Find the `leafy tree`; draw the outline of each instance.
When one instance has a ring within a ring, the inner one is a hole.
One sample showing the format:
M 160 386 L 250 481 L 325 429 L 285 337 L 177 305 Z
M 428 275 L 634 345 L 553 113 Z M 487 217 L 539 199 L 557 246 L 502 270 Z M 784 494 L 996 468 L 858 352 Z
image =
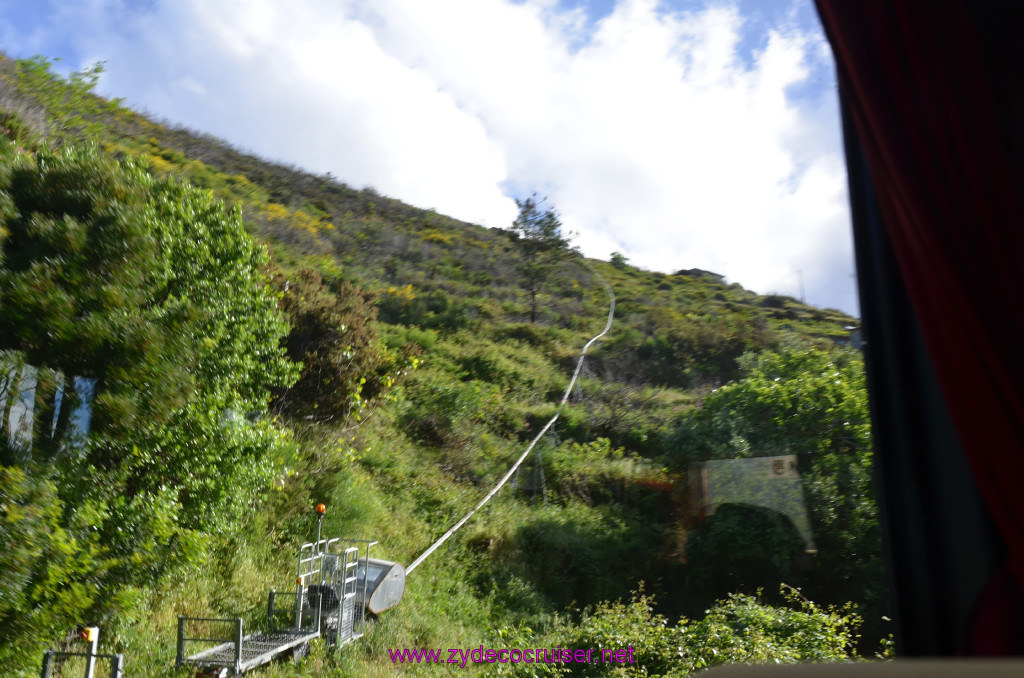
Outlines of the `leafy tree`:
M 621 253 L 616 251 L 611 254 L 610 258 L 610 262 L 615 269 L 624 270 L 628 265 L 628 258 Z
M 151 182 L 140 168 L 122 167 L 86 152 L 42 153 L 35 162 L 7 146 L 0 170 L 4 225 L 3 264 L 0 274 L 0 349 L 20 352 L 28 364 L 63 374 L 47 374 L 36 391 L 36 444 L 49 414 L 66 407 L 71 399 L 57 397 L 74 391 L 73 376 L 102 380 L 93 413 L 93 428 L 130 428 L 137 418 L 164 421 L 167 405 L 180 405 L 194 382 L 189 369 L 196 360 L 182 340 L 181 325 L 195 320 L 197 315 L 167 289 L 170 279 L 168 262 L 162 260 L 161 241 L 172 235 L 147 203 L 146 192 Z M 63 440 L 48 441 L 51 448 L 61 447 Z M 164 304 L 151 303 L 163 294 Z
M 568 257 L 572 250 L 569 239 L 563 236 L 561 223 L 555 211 L 551 209 L 542 209 L 543 202 L 534 195 L 524 200 L 517 200 L 519 215 L 508 230 L 512 234 L 519 256 L 517 267 L 521 283 L 529 298 L 530 308 L 530 323 L 536 323 L 538 296 L 551 281 L 559 265 Z
M 35 110 L 41 110 L 45 123 L 44 137 L 58 145 L 69 142 L 79 142 L 96 137 L 103 130 L 102 118 L 120 109 L 120 99 L 104 99 L 92 94 L 104 69 L 100 61 L 80 71 L 72 72 L 66 79 L 55 73 L 52 67 L 61 60 L 38 56 L 32 58 L 16 60 L 13 74 L 2 76 L 24 101 L 23 105 Z
M 691 462 L 705 459 L 797 454 L 818 553 L 805 577 L 806 589 L 817 599 L 834 602 L 853 600 L 863 603 L 870 631 L 885 612 L 880 527 L 871 475 L 872 453 L 869 416 L 863 364 L 859 353 L 851 349 L 819 350 L 800 343 L 791 343 L 774 352 L 744 355 L 740 362 L 743 377 L 712 392 L 675 433 L 666 460 L 679 469 Z
M 289 320 L 291 328 L 285 341 L 288 356 L 302 365 L 298 381 L 288 389 L 279 389 L 275 407 L 291 416 L 315 422 L 343 422 L 353 415 L 358 417 L 373 400 L 386 394 L 416 361 L 407 348 L 403 354 L 388 349 L 379 338 L 374 322 L 377 315 L 372 296 L 349 282 L 340 282 L 330 287 L 317 272 L 306 269 L 292 275 L 277 274 L 275 281 L 281 292 L 281 306 Z
M 16 467 L 0 467 L 0 543 L 5 545 L 0 554 L 0 663 L 7 675 L 21 667 L 32 667 L 38 672 L 40 655 L 51 640 L 67 630 L 68 620 L 78 618 L 95 602 L 97 579 L 104 575 L 110 563 L 96 533 L 88 529 L 93 507 L 83 507 L 68 521 L 62 515 L 62 508 L 54 483 Z
M 0 272 L 0 349 L 19 351 L 29 365 L 59 371 L 63 386 L 40 389 L 47 397 L 47 406 L 37 419 L 64 407 L 55 394 L 73 392 L 72 375 L 97 380 L 91 423 L 97 437 L 114 440 L 127 431 L 165 424 L 197 396 L 212 398 L 220 409 L 244 412 L 264 410 L 272 388 L 293 378 L 279 342 L 287 327 L 261 271 L 267 256 L 244 232 L 238 211 L 229 212 L 207 195 L 170 181 L 155 181 L 133 162 L 119 164 L 83 149 L 43 152 L 35 160 L 8 150 L 0 171 L 0 202 L 5 225 Z
M 86 149 L 40 150 L 33 158 L 5 141 L 0 151 L 0 350 L 7 354 L 3 410 L 9 416 L 19 375 L 35 373 L 31 439 L 26 448 L 5 452 L 6 491 L 21 499 L 3 502 L 6 523 L 12 523 L 11 505 L 40 519 L 26 526 L 41 555 L 102 544 L 95 556 L 24 564 L 25 575 L 38 584 L 27 600 L 62 611 L 61 624 L 74 623 L 85 607 L 98 619 L 125 600 L 118 592 L 156 580 L 172 566 L 194 556 L 205 532 L 234 530 L 268 486 L 284 455 L 291 454 L 287 436 L 269 421 L 247 421 L 246 415 L 265 412 L 272 390 L 292 382 L 295 372 L 279 344 L 288 329 L 265 277 L 266 252 L 245 234 L 239 210 L 228 211 L 208 194 L 171 181 L 156 181 L 133 161 L 119 163 Z M 69 420 L 83 379 L 92 384 L 89 437 L 81 444 L 69 438 Z M 52 622 L 40 617 L 39 625 L 11 633 L 46 633 Z M 102 596 L 79 595 L 83 580 Z

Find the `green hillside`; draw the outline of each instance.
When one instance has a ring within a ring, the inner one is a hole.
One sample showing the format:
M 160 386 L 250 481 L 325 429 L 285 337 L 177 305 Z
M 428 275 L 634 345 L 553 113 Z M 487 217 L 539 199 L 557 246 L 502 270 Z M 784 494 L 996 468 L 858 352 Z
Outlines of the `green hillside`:
M 370 621 L 367 637 L 336 655 L 317 643 L 301 664 L 275 663 L 257 676 L 384 675 L 395 671 L 389 648 L 638 647 L 637 663 L 615 666 L 500 664 L 475 669 L 519 675 L 680 675 L 722 661 L 837 659 L 874 650 L 885 632 L 878 524 L 870 481 L 871 445 L 861 358 L 844 344 L 855 318 L 778 295 L 759 295 L 699 269 L 666 274 L 637 269 L 618 255 L 607 261 L 586 259 L 567 246 L 539 253 L 510 230 L 486 229 L 237 150 L 217 138 L 156 121 L 91 93 L 98 71 L 58 78 L 45 59 L 15 61 L 0 59 L 0 267 L 0 326 L 5 440 L 0 481 L 0 539 L 22 547 L 0 556 L 0 664 L 34 676 L 44 648 L 65 646 L 76 624 L 101 625 L 102 649 L 126 653 L 128 676 L 173 676 L 177 615 L 264 617 L 265 591 L 293 586 L 296 548 L 316 535 L 312 505 L 326 502 L 325 534 L 379 539 L 378 556 L 408 564 L 485 495 L 555 411 L 584 343 L 605 325 L 611 285 L 617 300 L 611 333 L 591 351 L 569 405 L 509 486 L 412 574 L 402 604 Z M 785 540 L 786 526 L 724 511 L 698 525 L 690 511 L 687 469 L 696 460 L 796 453 L 820 554 L 808 557 Z M 25 375 L 35 375 L 33 419 L 22 443 L 13 429 Z M 90 436 L 75 441 L 67 405 L 85 399 L 86 382 L 93 391 Z M 532 256 L 547 265 L 532 306 L 528 283 Z M 402 670 L 435 673 L 446 667 L 422 665 Z

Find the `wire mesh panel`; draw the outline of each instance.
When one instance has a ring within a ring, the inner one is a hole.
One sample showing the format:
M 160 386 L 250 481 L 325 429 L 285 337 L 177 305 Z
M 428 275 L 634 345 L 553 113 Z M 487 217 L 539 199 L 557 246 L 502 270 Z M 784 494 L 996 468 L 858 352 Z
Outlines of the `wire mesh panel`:
M 297 648 L 319 636 L 319 605 L 311 628 L 296 631 L 292 629 L 257 631 L 244 635 L 242 619 L 187 618 L 179 616 L 178 635 L 177 666 L 188 665 L 209 668 L 227 668 L 237 675 L 271 661 L 274 657 Z M 274 605 L 274 595 L 269 606 Z
M 295 600 L 296 592 L 270 591 L 268 597 L 267 622 L 265 627 L 269 630 L 289 630 L 302 633 L 306 633 L 318 631 L 320 627 L 323 601 L 328 599 L 330 595 L 322 595 L 319 586 L 309 586 L 304 593 L 305 599 L 301 605 L 301 613 L 297 629 L 293 615 L 296 605 Z
M 180 667 L 187 664 L 214 667 L 229 667 L 239 673 L 242 659 L 243 631 L 243 623 L 241 619 L 224 618 L 200 618 L 183 616 L 178 618 L 177 651 L 176 665 Z
M 356 635 L 355 614 L 355 607 L 359 581 L 358 572 L 359 553 L 357 547 L 349 547 L 343 554 L 341 574 L 341 611 L 337 639 L 338 646 L 342 645 L 362 635 Z
M 336 539 L 323 539 L 302 545 L 299 552 L 297 571 L 294 616 L 294 629 L 298 632 L 302 627 L 302 622 L 304 605 L 309 601 L 308 591 L 311 586 L 318 587 L 318 593 L 324 593 L 324 589 L 335 575 L 332 571 L 332 564 L 337 561 L 330 559 L 330 550 L 340 540 Z M 319 595 L 318 599 L 327 598 L 327 595 Z M 335 573 L 337 569 L 335 565 L 333 569 Z

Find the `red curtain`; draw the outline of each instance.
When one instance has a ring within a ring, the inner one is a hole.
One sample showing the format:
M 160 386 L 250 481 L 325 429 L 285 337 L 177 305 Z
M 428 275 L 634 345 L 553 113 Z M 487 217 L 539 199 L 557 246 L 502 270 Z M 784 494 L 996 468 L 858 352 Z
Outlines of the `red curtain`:
M 1024 243 L 1024 206 L 1021 199 L 1024 126 L 1022 52 L 1016 26 L 1000 25 L 1012 17 L 993 10 L 995 3 L 968 3 L 961 0 L 815 0 L 835 56 L 840 87 L 865 157 L 885 228 L 954 425 L 981 494 L 1009 552 L 1008 568 L 980 603 L 970 651 L 994 654 L 1020 652 L 982 630 L 1000 627 L 999 619 L 1020 618 L 1022 609 L 1007 610 L 1007 601 L 1020 601 L 1024 583 Z

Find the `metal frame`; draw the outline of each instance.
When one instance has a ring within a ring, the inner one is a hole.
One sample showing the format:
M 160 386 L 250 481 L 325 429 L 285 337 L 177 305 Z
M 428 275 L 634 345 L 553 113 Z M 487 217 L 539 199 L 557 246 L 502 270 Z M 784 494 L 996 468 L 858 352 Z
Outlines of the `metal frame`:
M 296 577 L 295 606 L 295 615 L 294 628 L 297 632 L 301 627 L 301 619 L 303 611 L 303 603 L 308 597 L 307 593 L 309 586 L 314 585 L 323 586 L 328 584 L 327 557 L 331 548 L 339 542 L 338 538 L 322 539 L 302 545 L 299 552 Z
M 244 634 L 242 618 L 178 617 L 176 667 L 190 665 L 208 668 L 218 667 L 227 668 L 237 675 L 269 662 L 275 657 L 290 650 L 294 652 L 314 638 L 322 637 L 339 648 L 363 636 L 365 613 L 358 604 L 361 578 L 362 601 L 365 606 L 367 587 L 367 568 L 360 569 L 360 545 L 364 546 L 368 561 L 371 547 L 378 541 L 346 538 L 331 538 L 303 544 L 298 551 L 295 593 L 270 591 L 268 598 L 268 622 L 271 630 Z M 231 623 L 233 631 L 230 638 L 187 636 L 187 626 L 193 622 Z M 279 596 L 295 596 L 289 628 L 276 628 L 274 620 L 277 613 L 283 609 L 276 603 Z M 187 643 L 217 644 L 190 655 L 186 653 Z
M 320 608 L 316 604 L 313 628 L 260 631 L 244 634 L 242 618 L 220 618 L 178 617 L 178 635 L 176 657 L 176 666 L 192 665 L 210 668 L 219 667 L 227 668 L 237 675 L 269 662 L 275 657 L 290 650 L 295 650 L 311 640 L 320 636 Z M 230 638 L 217 637 L 186 636 L 188 622 L 212 622 L 233 625 L 233 632 Z M 219 643 L 190 656 L 186 656 L 186 646 L 188 642 Z M 270 592 L 268 604 L 268 612 L 272 618 L 277 592 Z
M 359 563 L 362 559 L 365 564 L 369 561 L 372 547 L 380 543 L 379 541 L 346 537 L 339 540 L 342 542 L 358 546 L 346 548 L 346 555 L 350 552 L 354 552 L 352 562 L 346 561 L 346 573 L 350 567 L 354 570 L 350 581 L 347 577 L 345 583 L 346 589 L 345 594 L 348 598 L 352 613 L 352 623 L 349 636 L 341 636 L 335 641 L 339 649 L 347 643 L 360 638 L 364 635 L 365 609 L 367 602 L 368 568 L 364 564 L 361 575 L 359 571 Z M 360 543 L 365 546 L 365 555 L 361 559 L 357 550 Z M 356 596 L 360 589 L 360 578 L 361 580 L 361 595 Z M 360 605 L 355 604 L 357 599 L 361 601 Z
M 84 678 L 94 678 L 95 659 L 109 659 L 111 664 L 109 678 L 122 678 L 124 667 L 124 658 L 122 654 L 98 654 L 94 652 L 65 652 L 50 650 L 45 650 L 41 671 L 41 678 L 52 678 L 57 658 L 76 657 L 87 657 Z

